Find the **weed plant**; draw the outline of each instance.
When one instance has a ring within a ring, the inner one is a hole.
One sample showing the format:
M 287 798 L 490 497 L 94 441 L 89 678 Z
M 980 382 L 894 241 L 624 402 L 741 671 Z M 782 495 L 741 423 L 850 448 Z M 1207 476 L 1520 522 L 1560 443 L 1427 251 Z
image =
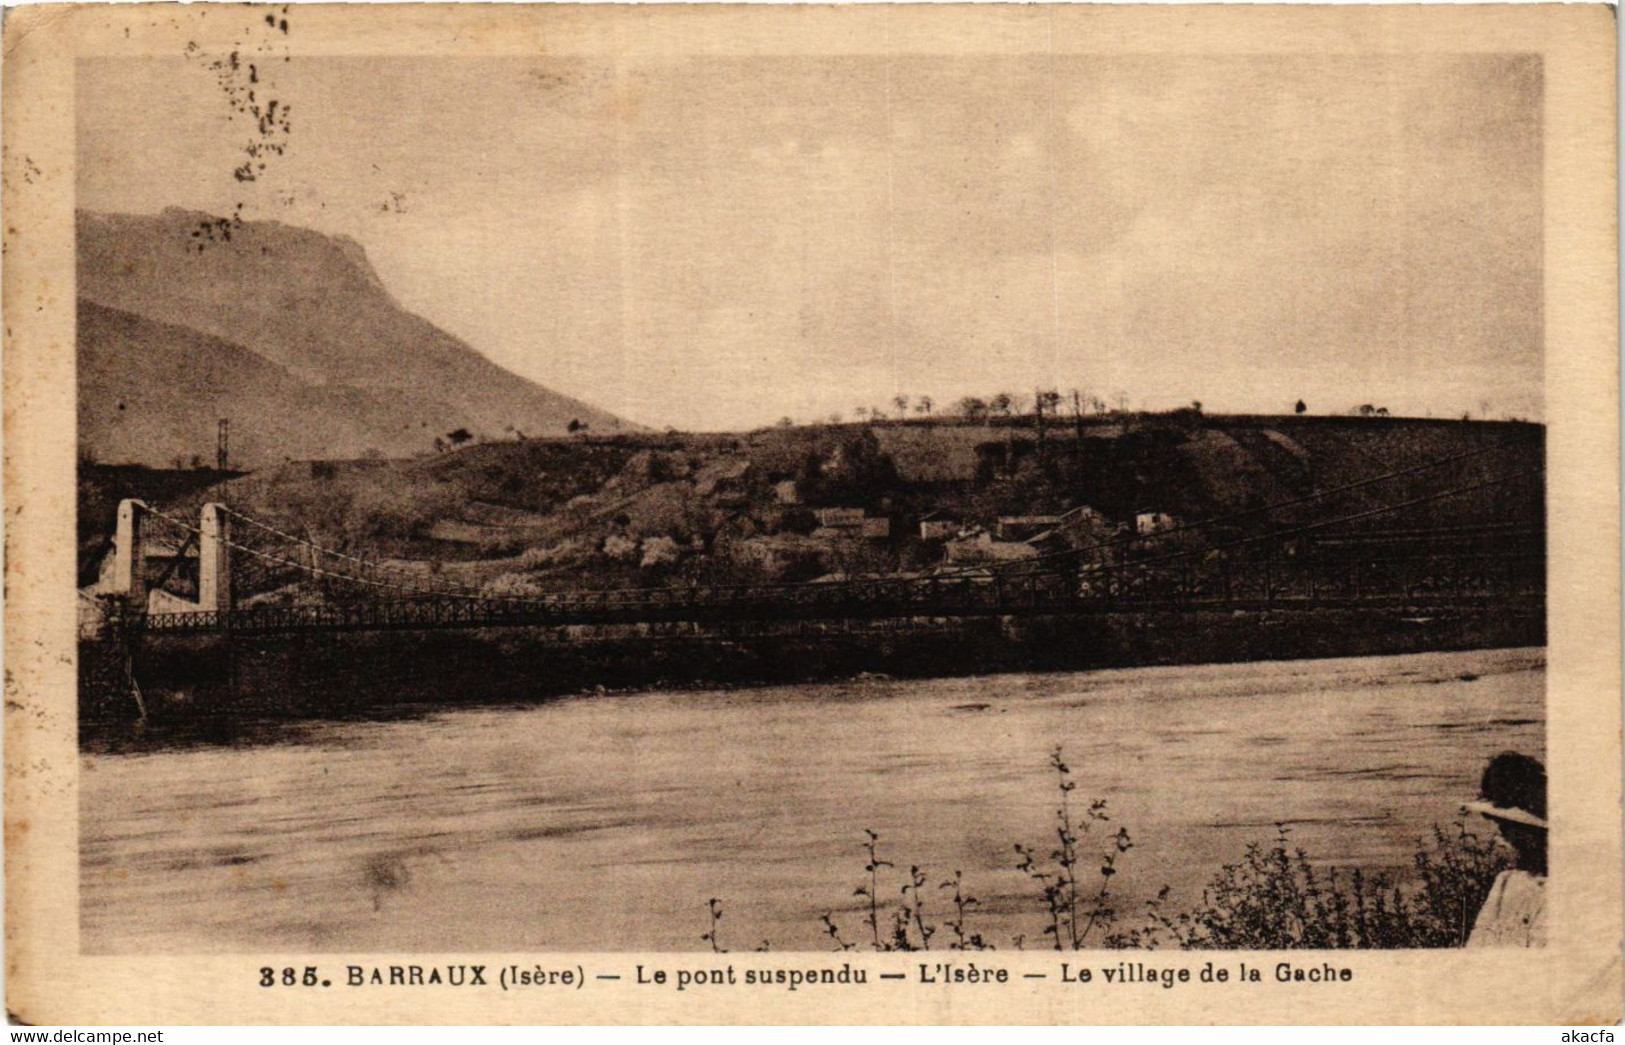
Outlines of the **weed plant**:
M 1442 948 L 1463 946 L 1497 875 L 1512 865 L 1510 855 L 1494 836 L 1471 832 L 1463 809 L 1449 829 L 1437 826 L 1412 856 L 1413 875 L 1406 882 L 1389 873 L 1317 867 L 1305 850 L 1292 844 L 1289 825 L 1278 823 L 1271 843 L 1251 843 L 1238 861 L 1223 865 L 1205 887 L 1200 903 L 1186 911 L 1171 911 L 1167 885 L 1146 905 L 1140 925 L 1123 925 L 1113 887 L 1120 861 L 1135 846 L 1126 827 L 1113 830 L 1106 800 L 1076 801 L 1072 770 L 1059 747 L 1049 757 L 1058 788 L 1052 846 L 1015 845 L 1016 867 L 1032 884 L 1046 945 L 1060 951 L 1103 948 L 1261 949 Z M 863 901 L 862 935 L 844 933 L 832 910 L 821 915 L 822 932 L 834 951 L 855 951 L 864 934 L 873 951 L 928 951 L 940 934 L 947 950 L 992 950 L 995 946 L 972 924 L 980 902 L 969 890 L 960 869 L 932 890 L 928 872 L 914 864 L 904 873 L 882 855 L 881 834 L 865 828 L 863 876 L 853 895 Z M 700 937 L 719 953 L 720 900 L 709 900 L 710 930 Z M 933 912 L 927 900 L 951 889 L 951 911 Z M 1025 948 L 1025 933 L 1011 938 L 1016 949 Z

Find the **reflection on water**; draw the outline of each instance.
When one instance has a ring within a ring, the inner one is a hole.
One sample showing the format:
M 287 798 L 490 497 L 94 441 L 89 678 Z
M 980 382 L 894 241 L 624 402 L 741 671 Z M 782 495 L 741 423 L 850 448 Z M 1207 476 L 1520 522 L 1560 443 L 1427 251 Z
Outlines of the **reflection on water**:
M 1126 912 L 1167 883 L 1174 906 L 1190 906 L 1211 873 L 1284 821 L 1314 858 L 1336 865 L 1404 867 L 1417 840 L 1472 796 L 1485 758 L 1508 747 L 1544 756 L 1544 650 L 1497 651 L 912 681 L 868 680 L 743 690 L 585 697 L 529 706 L 449 711 L 407 722 L 318 724 L 295 742 L 250 749 L 197 749 L 83 757 L 81 946 L 88 952 L 691 950 L 704 948 L 707 898 L 723 899 L 722 943 L 730 948 L 825 949 L 818 917 L 831 910 L 850 940 L 863 932 L 853 890 L 863 875 L 863 829 L 878 830 L 888 860 L 925 867 L 934 885 L 958 869 L 985 906 L 970 926 L 1001 947 L 1019 932 L 1037 941 L 1043 921 L 1015 864 L 1013 843 L 1050 844 L 1055 782 L 1046 755 L 1063 744 L 1082 798 L 1100 797 L 1136 841 L 1116 876 Z

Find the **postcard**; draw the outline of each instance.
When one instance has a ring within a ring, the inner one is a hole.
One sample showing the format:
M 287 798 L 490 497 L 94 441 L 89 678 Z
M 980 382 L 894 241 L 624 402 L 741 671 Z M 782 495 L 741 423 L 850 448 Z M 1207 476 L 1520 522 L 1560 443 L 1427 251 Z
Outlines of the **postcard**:
M 1619 509 L 1614 13 L 1607 6 L 571 5 L 84 5 L 12 9 L 4 27 L 7 1007 L 23 1023 L 1614 1023 L 1621 1019 Z

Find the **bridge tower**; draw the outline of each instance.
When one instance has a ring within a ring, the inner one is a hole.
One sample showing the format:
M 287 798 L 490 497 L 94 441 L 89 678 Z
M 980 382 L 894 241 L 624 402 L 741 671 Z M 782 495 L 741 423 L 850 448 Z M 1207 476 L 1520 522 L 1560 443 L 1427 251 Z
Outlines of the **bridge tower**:
M 198 583 L 198 600 L 201 611 L 224 612 L 232 608 L 232 592 L 229 551 L 230 525 L 225 506 L 218 503 L 207 503 L 202 508 L 200 526 Z
M 150 587 L 147 577 L 146 503 L 135 499 L 124 499 L 119 504 L 114 544 L 113 571 L 109 587 L 110 593 L 121 596 L 128 611 L 144 615 L 149 609 Z M 223 612 L 233 608 L 229 542 L 231 538 L 229 516 L 224 505 L 210 502 L 202 507 L 199 531 L 198 591 L 197 610 Z
M 143 535 L 145 504 L 137 499 L 123 499 L 118 507 L 115 537 L 113 575 L 111 579 L 111 592 L 123 596 L 126 607 L 135 613 L 146 613 L 148 596 L 145 566 L 145 551 Z

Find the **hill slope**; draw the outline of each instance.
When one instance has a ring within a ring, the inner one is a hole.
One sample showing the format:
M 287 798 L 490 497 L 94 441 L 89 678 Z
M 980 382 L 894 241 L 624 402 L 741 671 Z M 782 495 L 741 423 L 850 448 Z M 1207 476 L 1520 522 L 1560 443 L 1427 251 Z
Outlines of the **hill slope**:
M 965 526 L 995 528 L 1001 517 L 1094 508 L 1103 522 L 1078 538 L 1080 546 L 1132 532 L 1139 512 L 1168 513 L 1181 522 L 1225 518 L 1224 523 L 1180 539 L 1173 548 L 1202 547 L 1312 524 L 1320 536 L 1353 533 L 1394 535 L 1461 530 L 1499 527 L 1537 532 L 1543 527 L 1543 428 L 1529 424 L 1351 418 L 1206 418 L 1141 415 L 1091 421 L 1080 433 L 1052 429 L 1040 450 L 1032 425 L 888 424 L 776 428 L 735 435 L 669 434 L 482 444 L 419 460 L 270 468 L 211 491 L 258 519 L 309 530 L 329 546 L 436 563 L 465 583 L 508 585 L 503 591 L 809 579 L 827 573 L 881 573 L 929 569 L 943 562 L 944 543 L 920 534 L 920 519 L 945 517 Z M 821 528 L 815 508 L 859 508 L 890 523 L 885 537 L 867 540 Z
M 78 214 L 78 293 L 90 320 L 80 338 L 81 370 L 91 378 L 80 394 L 85 448 L 100 459 L 160 463 L 210 450 L 215 418 L 232 417 L 237 460 L 250 466 L 300 456 L 352 456 L 369 448 L 394 457 L 428 450 L 436 436 L 461 427 L 493 437 L 511 428 L 533 435 L 560 434 L 573 419 L 605 432 L 625 427 L 612 415 L 536 385 L 495 365 L 464 343 L 400 307 L 379 281 L 358 243 L 272 222 L 251 222 L 229 227 L 204 214 L 171 209 L 158 216 Z M 121 393 L 127 416 L 135 403 L 151 415 L 107 422 Z M 199 392 L 224 397 L 217 406 L 195 397 Z M 189 365 L 203 367 L 195 376 L 180 376 Z
M 78 308 L 78 406 L 80 443 L 92 458 L 109 462 L 169 464 L 200 456 L 212 463 L 218 417 L 232 419 L 232 457 L 242 463 L 329 456 L 359 457 L 370 451 L 430 445 L 438 431 L 371 392 L 340 384 L 320 385 L 305 381 L 247 349 L 178 325 L 161 323 L 81 299 Z

